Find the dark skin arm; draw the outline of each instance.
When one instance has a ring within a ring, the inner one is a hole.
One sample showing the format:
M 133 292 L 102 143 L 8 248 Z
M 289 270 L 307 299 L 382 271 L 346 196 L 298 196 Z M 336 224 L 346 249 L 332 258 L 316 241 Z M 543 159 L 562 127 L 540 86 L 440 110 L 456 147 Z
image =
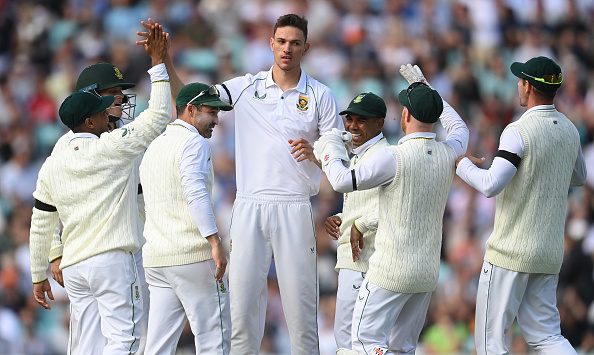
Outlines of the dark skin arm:
M 351 227 L 351 233 L 350 242 L 352 250 L 353 260 L 355 262 L 360 259 L 360 253 L 364 246 L 363 234 L 361 234 L 354 224 Z
M 336 216 L 331 216 L 326 219 L 325 224 L 325 228 L 326 232 L 331 239 L 336 240 L 340 237 L 340 226 L 342 222 L 340 218 Z

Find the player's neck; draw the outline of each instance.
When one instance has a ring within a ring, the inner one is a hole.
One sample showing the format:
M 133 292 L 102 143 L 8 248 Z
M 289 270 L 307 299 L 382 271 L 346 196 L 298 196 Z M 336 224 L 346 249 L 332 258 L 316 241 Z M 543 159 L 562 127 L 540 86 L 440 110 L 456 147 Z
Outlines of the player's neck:
M 272 77 L 274 82 L 280 87 L 283 92 L 287 90 L 295 87 L 298 85 L 301 75 L 301 67 L 296 67 L 289 71 L 282 70 L 282 69 L 275 65 L 272 70 Z

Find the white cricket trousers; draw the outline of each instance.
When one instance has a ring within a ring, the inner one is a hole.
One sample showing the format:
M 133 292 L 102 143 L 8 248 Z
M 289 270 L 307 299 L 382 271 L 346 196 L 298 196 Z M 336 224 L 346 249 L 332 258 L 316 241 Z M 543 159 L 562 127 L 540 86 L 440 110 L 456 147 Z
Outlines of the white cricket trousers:
M 140 329 L 139 322 L 143 312 L 143 304 L 141 294 L 141 287 L 138 277 L 134 256 L 123 251 L 110 251 L 92 257 L 73 265 L 67 267 L 62 270 L 66 290 L 74 312 L 78 320 L 76 331 L 78 335 L 78 354 L 134 354 L 138 350 L 140 338 Z
M 243 355 L 258 354 L 263 336 L 267 303 L 267 278 L 273 255 L 275 264 L 283 309 L 289 332 L 292 355 L 319 355 L 319 344 L 317 318 L 318 302 L 317 255 L 314 225 L 309 197 L 291 197 L 252 195 L 238 193 L 234 204 L 230 232 L 232 245 L 229 277 L 231 293 L 232 341 L 232 354 Z
M 505 335 L 516 317 L 521 331 L 528 345 L 539 355 L 576 355 L 576 352 L 567 340 L 560 334 L 560 318 L 556 303 L 556 291 L 558 280 L 558 275 L 520 273 L 495 266 L 484 261 L 479 281 L 477 296 L 475 327 L 475 342 L 477 350 L 477 355 L 494 355 L 509 354 L 505 341 Z
M 359 291 L 352 318 L 352 349 L 360 354 L 371 355 L 374 348 L 378 347 L 394 349 L 389 351 L 384 354 L 415 354 L 418 341 L 425 319 L 432 293 L 398 293 L 384 289 L 364 279 Z
M 337 295 L 335 316 L 334 329 L 335 340 L 338 348 L 352 349 L 352 337 L 351 333 L 353 316 L 355 305 L 359 291 L 365 277 L 365 273 L 344 268 L 339 270 Z M 397 341 L 391 337 L 389 344 L 393 344 Z
M 135 355 L 143 355 L 145 347 L 148 324 L 148 311 L 150 306 L 148 285 L 145 278 L 145 274 L 142 262 L 143 262 L 142 249 L 134 255 L 139 280 L 141 287 L 141 295 L 143 303 L 143 309 L 142 316 L 139 323 L 141 328 L 141 337 L 138 350 Z M 70 304 L 70 318 L 69 335 L 67 355 L 78 355 L 78 342 L 76 329 L 78 326 L 78 320 L 73 308 Z M 103 344 L 106 345 L 106 339 L 103 337 Z M 97 346 L 101 344 L 97 339 Z
M 183 265 L 163 267 L 145 267 L 146 278 L 150 288 L 151 307 L 149 313 L 148 333 L 145 354 L 155 354 L 159 355 L 168 354 L 175 355 L 180 336 L 188 320 L 195 340 L 196 354 L 207 355 L 228 355 L 230 350 L 231 325 L 229 305 L 229 292 L 225 279 L 219 282 L 215 278 L 215 262 L 211 259 L 202 262 Z

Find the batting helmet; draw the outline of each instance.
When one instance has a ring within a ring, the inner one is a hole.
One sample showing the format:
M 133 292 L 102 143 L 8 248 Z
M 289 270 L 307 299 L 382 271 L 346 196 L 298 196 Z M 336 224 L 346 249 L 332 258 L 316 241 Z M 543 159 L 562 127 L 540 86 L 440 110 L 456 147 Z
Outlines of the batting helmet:
M 109 63 L 100 62 L 89 66 L 84 69 L 79 76 L 76 86 L 76 91 L 83 91 L 92 93 L 98 96 L 102 96 L 101 91 L 116 87 L 120 87 L 124 90 L 135 87 L 135 84 L 126 82 L 119 68 Z M 120 105 L 122 110 L 122 116 L 109 115 L 110 121 L 115 122 L 122 120 L 130 121 L 134 119 L 136 95 L 132 94 L 125 94 Z

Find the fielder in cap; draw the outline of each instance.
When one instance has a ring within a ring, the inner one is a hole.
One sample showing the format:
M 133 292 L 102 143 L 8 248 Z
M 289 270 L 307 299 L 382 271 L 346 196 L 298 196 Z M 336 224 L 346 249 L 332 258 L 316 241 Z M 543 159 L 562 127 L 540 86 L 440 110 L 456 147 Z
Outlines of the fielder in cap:
M 30 235 L 31 268 L 34 298 L 45 308 L 50 308 L 44 294 L 53 299 L 46 273 L 52 236 L 60 218 L 64 226 L 61 241 L 63 252 L 60 266 L 63 276 L 63 283 L 77 318 L 78 351 L 82 354 L 128 354 L 137 352 L 140 338 L 140 327 L 138 323 L 143 313 L 142 291 L 133 254 L 140 249 L 137 200 L 138 180 L 134 160 L 143 153 L 150 143 L 165 127 L 171 116 L 171 98 L 167 72 L 163 63 L 167 52 L 167 40 L 161 26 L 156 25 L 152 33 L 152 43 L 146 49 L 152 60 L 153 67 L 149 70 L 152 86 L 149 108 L 140 115 L 137 120 L 125 128 L 109 131 L 107 108 L 114 102 L 114 96 L 99 97 L 88 92 L 75 92 L 65 99 L 59 110 L 61 121 L 74 132 L 65 144 L 57 145 L 40 170 L 36 191 Z
M 379 200 L 378 226 L 375 239 L 375 252 L 369 257 L 369 268 L 359 290 L 352 317 L 351 349 L 339 349 L 338 354 L 414 354 L 423 325 L 431 295 L 436 286 L 439 274 L 442 222 L 447 198 L 454 175 L 454 165 L 457 158 L 465 153 L 468 141 L 468 129 L 460 117 L 429 85 L 418 67 L 410 65 L 401 67 L 401 73 L 411 85 L 398 95 L 398 100 L 404 107 L 401 118 L 402 129 L 406 135 L 400 140 L 398 145 L 382 148 L 365 162 L 349 170 L 342 162 L 348 160 L 344 133 L 332 132 L 323 136 L 314 145 L 314 154 L 322 161 L 323 169 L 334 189 L 342 193 L 378 188 Z M 442 142 L 436 142 L 432 127 L 439 119 L 447 132 L 447 139 Z
M 369 258 L 375 250 L 375 238 L 378 222 L 378 188 L 366 190 L 356 191 L 344 194 L 343 209 L 341 213 L 327 218 L 325 224 L 327 234 L 333 239 L 338 239 L 336 269 L 339 274 L 334 329 L 334 335 L 338 348 L 351 348 L 351 333 L 352 317 L 358 292 L 368 269 Z M 353 154 L 349 164 L 350 169 L 365 162 L 383 148 L 390 145 L 381 132 L 387 111 L 385 101 L 380 97 L 370 92 L 360 94 L 353 98 L 347 109 L 343 110 L 339 115 L 345 115 L 345 129 L 352 134 Z
M 140 166 L 140 174 L 145 192 L 146 220 L 144 231 L 146 243 L 143 249 L 144 265 L 151 298 L 146 354 L 175 354 L 181 333 L 188 320 L 194 337 L 196 354 L 215 354 L 228 355 L 230 350 L 231 326 L 228 285 L 223 277 L 226 269 L 227 259 L 218 234 L 211 197 L 214 178 L 212 154 L 207 140 L 218 123 L 219 111 L 230 111 L 233 107 L 221 101 L 216 87 L 198 83 L 193 83 L 182 87 L 176 98 L 177 119 L 168 125 L 165 131 L 150 144 Z
M 584 185 L 586 176 L 586 170 L 577 129 L 568 118 L 556 110 L 553 102 L 557 90 L 563 82 L 562 70 L 551 58 L 535 57 L 524 63 L 515 62 L 511 66 L 512 73 L 518 77 L 518 90 L 520 105 L 528 109 L 518 120 L 508 125 L 502 133 L 498 150 L 490 168 L 482 169 L 475 166 L 485 161 L 471 156 L 458 158 L 456 174 L 487 197 L 497 196 L 494 231 L 487 241 L 484 262 L 478 286 L 475 328 L 475 342 L 478 354 L 508 354 L 505 335 L 516 318 L 526 342 L 539 354 L 577 354 L 560 332 L 560 316 L 556 306 L 556 287 L 563 258 L 566 203 L 569 187 Z

